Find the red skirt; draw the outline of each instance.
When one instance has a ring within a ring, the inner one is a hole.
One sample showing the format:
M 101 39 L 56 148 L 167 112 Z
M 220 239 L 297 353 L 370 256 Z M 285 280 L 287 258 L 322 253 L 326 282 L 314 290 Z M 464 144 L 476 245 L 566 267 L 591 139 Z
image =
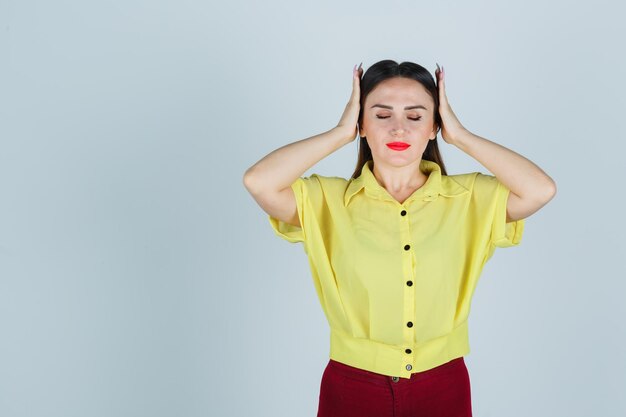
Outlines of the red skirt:
M 472 417 L 470 383 L 469 374 L 462 356 L 428 370 L 411 374 L 411 379 L 387 376 L 358 368 L 330 359 L 323 373 L 320 389 L 317 417 Z

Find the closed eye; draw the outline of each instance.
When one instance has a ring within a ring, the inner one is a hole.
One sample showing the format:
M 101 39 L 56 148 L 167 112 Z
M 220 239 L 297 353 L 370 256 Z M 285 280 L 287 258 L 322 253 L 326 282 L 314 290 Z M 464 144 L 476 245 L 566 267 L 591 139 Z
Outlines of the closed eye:
M 380 119 L 386 119 L 390 117 L 388 116 L 378 116 L 377 114 L 377 118 Z M 409 116 L 409 119 L 416 121 L 421 119 L 421 117 L 414 118 L 410 118 Z

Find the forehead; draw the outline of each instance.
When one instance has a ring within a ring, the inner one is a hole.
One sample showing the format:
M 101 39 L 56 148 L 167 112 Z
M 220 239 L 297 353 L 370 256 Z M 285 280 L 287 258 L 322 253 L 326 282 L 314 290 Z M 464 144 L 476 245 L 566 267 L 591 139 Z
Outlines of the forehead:
M 374 104 L 395 104 L 404 106 L 411 104 L 422 104 L 426 105 L 434 103 L 432 98 L 425 88 L 417 81 L 412 79 L 401 77 L 396 77 L 386 80 L 380 83 L 370 92 L 366 98 L 365 106 L 368 108 Z

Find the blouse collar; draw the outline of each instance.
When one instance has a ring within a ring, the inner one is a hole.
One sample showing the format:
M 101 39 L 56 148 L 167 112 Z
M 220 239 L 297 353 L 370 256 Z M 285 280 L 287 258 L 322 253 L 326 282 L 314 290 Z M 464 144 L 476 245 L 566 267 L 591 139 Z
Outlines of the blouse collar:
M 437 199 L 439 195 L 443 195 L 447 197 L 453 197 L 470 191 L 447 176 L 442 176 L 440 167 L 437 163 L 428 160 L 422 159 L 419 164 L 419 168 L 423 173 L 428 175 L 427 181 L 408 198 L 403 204 L 407 203 L 413 200 L 418 199 L 425 201 L 433 201 Z M 360 176 L 355 179 L 352 179 L 344 195 L 344 205 L 347 206 L 352 197 L 362 189 L 365 189 L 366 195 L 377 199 L 398 202 L 388 192 L 385 188 L 380 185 L 372 172 L 373 160 L 369 160 L 363 165 Z

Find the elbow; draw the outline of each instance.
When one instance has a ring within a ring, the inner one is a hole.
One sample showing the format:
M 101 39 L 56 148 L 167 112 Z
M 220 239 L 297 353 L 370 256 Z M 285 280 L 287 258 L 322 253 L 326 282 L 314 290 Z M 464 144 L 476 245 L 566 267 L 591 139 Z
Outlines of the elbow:
M 555 197 L 557 190 L 556 182 L 552 178 L 548 177 L 546 185 L 542 187 L 542 191 L 538 200 L 540 200 L 543 206 L 550 201 Z
M 557 188 L 556 183 L 552 178 L 549 178 L 549 180 L 547 188 L 547 201 L 549 201 L 553 199 L 557 192 Z
M 265 192 L 268 188 L 269 181 L 267 181 L 266 177 L 261 175 L 259 171 L 256 168 L 252 167 L 246 170 L 242 178 L 243 184 L 250 194 L 257 195 L 262 192 Z
M 534 185 L 532 188 L 532 194 L 529 189 L 529 193 L 524 195 L 524 197 L 518 195 L 518 199 L 526 200 L 529 204 L 532 200 L 532 204 L 537 207 L 541 207 L 545 205 L 555 197 L 557 189 L 556 184 L 549 176 L 546 180 L 542 185 Z
M 244 173 L 242 180 L 244 187 L 250 192 L 255 189 L 255 183 L 256 183 L 253 172 L 252 168 L 248 168 Z

